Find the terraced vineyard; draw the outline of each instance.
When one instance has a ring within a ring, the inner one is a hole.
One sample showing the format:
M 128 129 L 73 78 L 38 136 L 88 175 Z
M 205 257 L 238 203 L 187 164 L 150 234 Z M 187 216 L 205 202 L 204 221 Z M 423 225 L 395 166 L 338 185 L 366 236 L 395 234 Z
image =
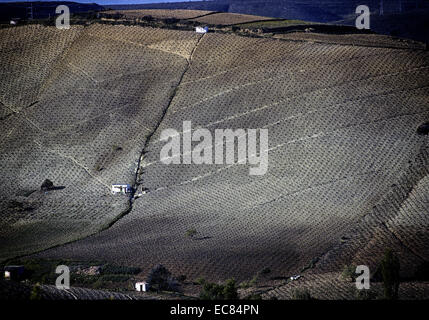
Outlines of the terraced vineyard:
M 74 27 L 66 32 L 39 26 L 22 27 L 1 30 L 1 69 L 5 73 L 0 86 L 2 110 L 1 196 L 0 257 L 6 259 L 18 254 L 26 254 L 81 237 L 86 238 L 38 253 L 33 257 L 105 261 L 140 267 L 146 274 L 155 264 L 162 263 L 175 275 L 186 275 L 188 279 L 204 278 L 214 281 L 232 278 L 243 281 L 268 268 L 272 277 L 285 277 L 298 273 L 313 260 L 315 266 L 307 272 L 313 284 L 341 271 L 344 264 L 368 264 L 374 269 L 383 250 L 388 246 L 399 252 L 404 277 L 413 277 L 417 269 L 428 260 L 428 136 L 417 134 L 417 129 L 429 117 L 429 53 L 418 48 L 396 48 L 387 37 L 382 46 L 353 46 L 332 34 L 327 42 L 296 41 L 212 33 L 201 35 L 188 31 L 94 24 L 84 28 Z M 206 127 L 213 135 L 215 129 L 266 128 L 269 132 L 269 167 L 265 176 L 249 176 L 249 165 L 165 165 L 160 160 L 162 129 L 173 128 L 182 132 L 183 121 L 192 121 L 193 130 Z M 130 203 L 124 198 L 110 195 L 108 188 L 114 182 L 132 183 L 149 191 Z M 39 188 L 45 177 L 66 188 L 61 190 L 27 193 Z M 290 298 L 289 287 L 265 292 L 266 297 Z M 325 295 L 321 288 L 318 297 L 332 298 L 336 293 Z M 418 294 L 426 294 L 425 284 L 420 284 Z M 196 229 L 195 237 L 185 236 L 190 229 Z M 22 39 L 34 34 L 32 43 Z

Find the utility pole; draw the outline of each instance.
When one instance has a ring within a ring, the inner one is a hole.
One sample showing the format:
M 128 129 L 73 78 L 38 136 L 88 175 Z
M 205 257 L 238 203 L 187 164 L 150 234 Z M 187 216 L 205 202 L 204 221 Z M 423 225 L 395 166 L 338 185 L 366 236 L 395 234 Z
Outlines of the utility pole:
M 380 0 L 380 15 L 383 15 L 384 14 L 383 1 L 384 0 Z
M 27 7 L 27 15 L 29 20 L 33 20 L 33 5 L 31 1 L 30 6 L 31 7 Z

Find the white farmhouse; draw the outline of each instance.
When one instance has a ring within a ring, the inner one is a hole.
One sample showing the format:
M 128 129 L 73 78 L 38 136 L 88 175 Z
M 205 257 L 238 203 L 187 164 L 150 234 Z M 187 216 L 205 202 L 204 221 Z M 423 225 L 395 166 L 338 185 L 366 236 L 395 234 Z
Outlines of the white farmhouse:
M 208 32 L 208 28 L 207 26 L 205 27 L 201 27 L 197 26 L 195 30 L 197 34 L 198 33 L 206 33 Z
M 116 194 L 120 193 L 124 194 L 128 194 L 132 192 L 132 187 L 128 184 L 112 184 L 112 188 L 111 190 L 112 194 Z
M 135 287 L 136 291 L 143 292 L 145 292 L 149 290 L 149 284 L 146 282 L 137 282 L 135 285 Z

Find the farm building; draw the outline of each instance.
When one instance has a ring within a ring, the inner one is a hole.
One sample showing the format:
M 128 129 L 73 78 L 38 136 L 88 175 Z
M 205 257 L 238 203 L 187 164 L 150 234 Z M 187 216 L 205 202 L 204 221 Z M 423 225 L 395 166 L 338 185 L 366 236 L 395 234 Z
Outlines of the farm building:
M 16 281 L 20 280 L 24 273 L 24 266 L 12 265 L 8 266 L 5 266 L 4 269 L 4 276 L 5 280 L 14 280 Z
M 196 30 L 194 30 L 198 33 L 207 33 L 208 31 L 208 27 L 196 27 Z
M 112 184 L 112 188 L 111 190 L 112 194 L 116 194 L 120 193 L 124 194 L 128 194 L 132 192 L 132 187 L 128 184 Z
M 149 284 L 146 282 L 137 282 L 135 285 L 136 291 L 143 292 L 145 292 L 149 290 Z

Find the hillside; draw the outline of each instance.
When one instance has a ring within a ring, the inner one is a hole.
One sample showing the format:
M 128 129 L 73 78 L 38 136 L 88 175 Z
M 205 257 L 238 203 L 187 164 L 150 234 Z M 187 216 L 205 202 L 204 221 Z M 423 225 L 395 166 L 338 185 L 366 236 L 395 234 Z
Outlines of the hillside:
M 119 25 L 93 24 L 87 27 L 75 26 L 66 31 L 37 25 L 0 29 L 0 69 L 3 75 L 0 84 L 1 149 L 0 204 L 0 259 L 4 261 L 17 256 L 31 254 L 33 258 L 96 260 L 141 267 L 144 274 L 161 262 L 175 275 L 221 281 L 234 277 L 240 281 L 250 280 L 263 269 L 269 269 L 268 282 L 302 272 L 319 282 L 333 272 L 340 272 L 345 264 L 366 264 L 375 269 L 385 248 L 390 247 L 400 255 L 403 277 L 413 279 L 428 259 L 428 161 L 429 141 L 427 135 L 417 135 L 417 128 L 429 119 L 429 52 L 413 47 L 396 47 L 394 39 L 386 38 L 378 47 L 374 38 L 365 38 L 359 46 L 333 33 L 320 41 L 239 36 L 231 33 L 212 32 L 203 35 L 190 31 Z M 263 176 L 249 176 L 249 165 L 165 165 L 160 160 L 162 129 L 173 128 L 181 132 L 184 121 L 192 121 L 192 128 L 229 129 L 267 128 L 269 132 L 269 171 Z M 128 183 L 148 193 L 132 200 L 110 193 L 111 183 Z M 51 179 L 59 189 L 42 193 L 40 186 L 45 179 Z M 289 297 L 281 290 L 266 293 L 283 298 Z M 196 229 L 196 237 L 185 236 L 189 229 Z M 302 271 L 311 263 L 312 268 Z

